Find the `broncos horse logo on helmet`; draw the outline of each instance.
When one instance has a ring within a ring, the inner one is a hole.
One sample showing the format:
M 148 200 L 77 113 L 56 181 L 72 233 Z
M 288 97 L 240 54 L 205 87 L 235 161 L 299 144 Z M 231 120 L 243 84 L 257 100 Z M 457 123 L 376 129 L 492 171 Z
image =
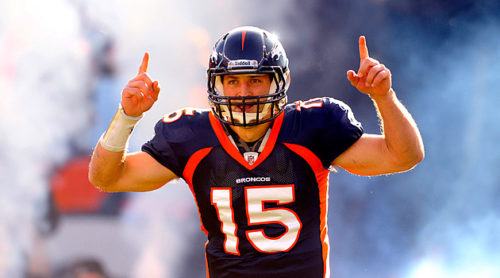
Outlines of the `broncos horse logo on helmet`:
M 281 113 L 287 102 L 286 92 L 289 86 L 290 80 L 289 63 L 285 51 L 276 36 L 260 28 L 249 26 L 244 26 L 231 30 L 216 42 L 209 60 L 208 76 L 208 98 L 212 110 L 219 120 L 225 123 L 237 126 L 252 126 L 273 120 Z M 271 78 L 271 84 L 269 94 L 260 96 L 225 96 L 222 81 L 224 75 L 233 75 L 235 74 L 268 74 Z M 256 112 L 245 111 L 247 107 L 257 106 Z M 234 109 L 235 106 L 242 107 L 242 109 Z

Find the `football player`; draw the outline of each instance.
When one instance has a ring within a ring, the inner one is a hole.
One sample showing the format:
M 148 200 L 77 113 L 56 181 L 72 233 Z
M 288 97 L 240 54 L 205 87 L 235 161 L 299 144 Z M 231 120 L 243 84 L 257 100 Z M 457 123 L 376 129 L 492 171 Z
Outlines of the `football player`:
M 145 54 L 137 76 L 128 82 L 123 90 L 121 104 L 109 127 L 97 144 L 90 165 L 89 178 L 96 187 L 108 192 L 155 190 L 175 178 L 183 178 L 189 186 L 198 207 L 202 228 L 208 239 L 205 250 L 208 277 L 329 277 L 329 243 L 327 226 L 329 166 L 337 166 L 355 174 L 368 176 L 408 171 L 424 158 L 424 149 L 421 137 L 413 119 L 397 98 L 392 86 L 391 72 L 385 66 L 369 56 L 365 38 L 359 37 L 360 66 L 357 71 L 347 70 L 347 78 L 353 86 L 373 100 L 383 127 L 383 134 L 363 134 L 362 127 L 346 104 L 333 98 L 324 97 L 287 104 L 287 90 L 290 84 L 289 60 L 281 44 L 273 34 L 255 27 L 246 26 L 231 30 L 217 41 L 210 56 L 207 74 L 209 110 L 185 108 L 167 115 L 156 124 L 154 137 L 144 144 L 140 152 L 126 153 L 126 144 L 135 124 L 157 99 L 160 89 L 158 82 L 147 74 L 149 55 Z

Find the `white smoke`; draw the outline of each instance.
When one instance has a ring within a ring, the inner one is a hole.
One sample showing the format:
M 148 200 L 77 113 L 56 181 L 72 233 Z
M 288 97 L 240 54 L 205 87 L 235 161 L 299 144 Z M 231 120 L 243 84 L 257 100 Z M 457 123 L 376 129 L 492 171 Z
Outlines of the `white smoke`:
M 84 43 L 79 34 L 79 23 L 78 18 L 71 6 L 64 0 L 34 1 L 2 1 L 0 5 L 0 105 L 0 140 L 2 148 L 0 152 L 0 277 L 21 277 L 23 271 L 26 267 L 26 257 L 30 254 L 32 242 L 35 235 L 35 223 L 40 222 L 44 212 L 48 188 L 48 176 L 55 165 L 65 160 L 69 153 L 69 140 L 77 134 L 87 124 L 88 118 L 86 106 L 86 80 L 88 65 Z
M 419 235 L 416 250 L 420 255 L 416 257 L 416 264 L 410 269 L 408 277 L 428 277 L 419 274 L 422 269 L 431 268 L 441 273 L 439 277 L 500 277 L 500 268 L 498 264 L 500 260 L 500 209 L 497 196 L 500 191 L 498 168 L 500 157 L 497 146 L 500 136 L 498 103 L 500 103 L 500 95 L 496 85 L 500 80 L 500 65 L 491 62 L 500 60 L 500 41 L 498 36 L 491 36 L 500 32 L 498 19 L 486 17 L 472 24 L 462 24 L 463 33 L 456 33 L 449 39 L 448 48 L 438 51 L 440 59 L 437 65 L 428 65 L 441 69 L 437 76 L 429 78 L 423 89 L 432 99 L 442 99 L 436 104 L 428 105 L 428 109 L 435 109 L 433 115 L 423 116 L 423 125 L 429 125 L 426 132 L 431 145 L 429 150 L 435 155 L 430 159 L 426 175 L 434 178 L 424 181 L 433 187 L 432 192 L 443 199 L 437 207 L 421 209 L 425 220 Z M 454 145 L 445 145 L 439 138 L 439 134 L 447 134 Z M 437 156 L 448 157 L 449 161 L 446 165 L 442 165 L 442 158 Z M 443 172 L 442 169 L 452 169 L 451 173 Z M 450 128 L 447 132 L 443 133 L 442 127 Z M 433 266 L 429 267 L 431 261 Z

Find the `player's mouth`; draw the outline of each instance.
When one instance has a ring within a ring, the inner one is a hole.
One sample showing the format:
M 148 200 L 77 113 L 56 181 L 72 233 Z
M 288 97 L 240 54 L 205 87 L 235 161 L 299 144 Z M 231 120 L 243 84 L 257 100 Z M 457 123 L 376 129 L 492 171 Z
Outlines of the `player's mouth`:
M 242 111 L 248 112 L 252 112 L 252 108 L 256 107 L 256 105 L 235 105 L 235 112 L 244 112 Z

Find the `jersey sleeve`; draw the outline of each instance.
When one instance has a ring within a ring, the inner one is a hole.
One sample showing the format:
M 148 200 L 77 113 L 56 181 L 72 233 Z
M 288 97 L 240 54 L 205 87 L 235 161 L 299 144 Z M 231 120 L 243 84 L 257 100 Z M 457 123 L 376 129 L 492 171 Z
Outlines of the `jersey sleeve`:
M 332 98 L 323 98 L 325 107 L 325 124 L 322 129 L 322 134 L 319 141 L 322 148 L 322 161 L 325 166 L 329 167 L 335 158 L 341 154 L 357 141 L 363 135 L 363 129 L 361 123 L 356 120 L 350 107 L 343 102 Z
M 301 102 L 300 114 L 301 132 L 298 140 L 302 142 L 316 154 L 321 161 L 324 167 L 329 168 L 334 159 L 346 150 L 360 138 L 363 133 L 363 129 L 361 125 L 355 118 L 349 106 L 341 101 L 332 98 L 324 97 Z
M 150 155 L 161 164 L 173 172 L 180 178 L 184 167 L 178 154 L 175 150 L 175 144 L 172 140 L 172 137 L 176 134 L 172 134 L 172 128 L 162 120 L 159 120 L 155 126 L 155 134 L 153 138 L 147 142 L 142 146 L 142 150 Z

